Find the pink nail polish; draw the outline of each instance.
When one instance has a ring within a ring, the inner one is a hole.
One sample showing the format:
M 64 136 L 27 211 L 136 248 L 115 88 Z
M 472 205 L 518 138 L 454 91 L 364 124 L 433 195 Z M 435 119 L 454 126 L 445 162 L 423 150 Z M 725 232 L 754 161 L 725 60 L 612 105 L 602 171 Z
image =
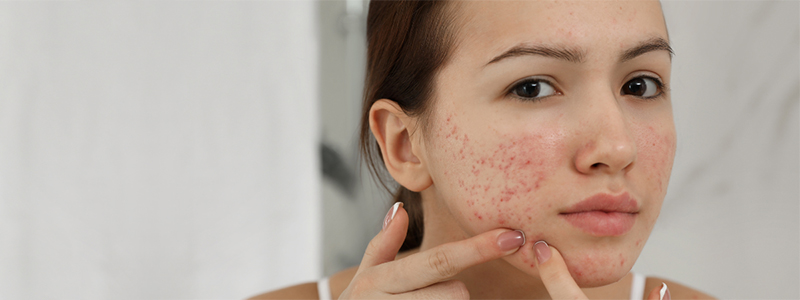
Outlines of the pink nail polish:
M 519 230 L 512 231 L 506 232 L 498 236 L 497 243 L 500 249 L 504 252 L 514 250 L 520 247 L 525 244 L 525 237 L 523 232 Z
M 660 297 L 659 299 L 662 300 L 671 300 L 671 296 L 668 288 L 666 284 L 662 282 L 662 286 L 659 293 Z
M 548 244 L 544 241 L 537 241 L 534 245 L 534 250 L 538 264 L 542 264 L 546 262 L 551 256 L 551 251 Z
M 389 225 L 393 219 L 397 212 L 399 208 L 403 207 L 403 203 L 401 202 L 395 202 L 387 213 L 384 220 L 382 229 L 385 230 Z

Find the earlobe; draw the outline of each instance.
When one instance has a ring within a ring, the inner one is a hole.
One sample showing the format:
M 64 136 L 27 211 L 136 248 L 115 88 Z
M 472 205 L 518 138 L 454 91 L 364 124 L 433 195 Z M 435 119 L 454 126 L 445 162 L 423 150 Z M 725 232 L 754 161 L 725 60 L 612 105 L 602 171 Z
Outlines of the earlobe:
M 433 183 L 423 157 L 419 156 L 424 148 L 421 143 L 423 139 L 413 138 L 410 135 L 409 125 L 412 125 L 414 118 L 407 115 L 396 102 L 386 99 L 380 99 L 373 104 L 369 113 L 370 128 L 380 148 L 384 163 L 391 176 L 401 185 L 412 191 L 418 192 L 428 188 Z

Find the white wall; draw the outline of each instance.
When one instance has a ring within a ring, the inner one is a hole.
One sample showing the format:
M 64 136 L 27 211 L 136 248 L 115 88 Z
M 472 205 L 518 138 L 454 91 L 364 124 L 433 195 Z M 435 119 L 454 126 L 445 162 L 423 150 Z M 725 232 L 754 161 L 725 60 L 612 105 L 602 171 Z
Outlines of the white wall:
M 672 97 L 678 135 L 678 151 L 670 185 L 660 218 L 634 270 L 673 279 L 699 288 L 719 297 L 733 299 L 755 299 L 800 298 L 800 145 L 800 122 L 798 118 L 800 99 L 800 1 L 665 1 L 663 6 L 675 55 L 673 62 Z
M 317 44 L 315 2 L 268 1 L 264 2 L 48 2 L 0 4 L 0 299 L 110 299 L 241 298 L 287 284 L 317 278 L 321 272 L 317 89 Z

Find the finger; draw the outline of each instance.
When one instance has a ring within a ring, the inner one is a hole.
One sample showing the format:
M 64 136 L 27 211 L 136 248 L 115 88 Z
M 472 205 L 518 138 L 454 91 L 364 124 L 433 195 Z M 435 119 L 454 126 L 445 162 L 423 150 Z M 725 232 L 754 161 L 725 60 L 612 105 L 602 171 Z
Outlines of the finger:
M 448 280 L 450 281 L 439 282 L 428 287 L 397 295 L 402 298 L 411 299 L 461 299 L 466 300 L 470 298 L 468 290 L 463 282 L 455 280 Z
M 364 269 L 378 265 L 389 261 L 393 261 L 402 245 L 407 233 L 408 221 L 408 216 L 401 202 L 396 202 L 389 210 L 384 220 L 384 228 L 370 241 L 362 259 L 362 261 L 356 274 L 361 273 Z
M 662 282 L 662 285 L 653 289 L 649 294 L 647 298 L 649 300 L 670 300 L 671 296 L 668 289 L 666 284 Z
M 540 277 L 552 299 L 588 299 L 582 291 L 572 277 L 562 257 L 558 251 L 543 241 L 539 241 L 533 246 Z
M 448 279 L 465 269 L 475 265 L 493 260 L 516 252 L 525 242 L 524 235 L 521 231 L 505 229 L 495 229 L 465 240 L 444 244 L 428 250 L 414 254 L 397 261 L 381 265 L 376 268 L 377 274 L 388 274 L 378 279 L 381 286 L 387 286 L 386 292 L 393 293 L 400 293 L 425 287 Z

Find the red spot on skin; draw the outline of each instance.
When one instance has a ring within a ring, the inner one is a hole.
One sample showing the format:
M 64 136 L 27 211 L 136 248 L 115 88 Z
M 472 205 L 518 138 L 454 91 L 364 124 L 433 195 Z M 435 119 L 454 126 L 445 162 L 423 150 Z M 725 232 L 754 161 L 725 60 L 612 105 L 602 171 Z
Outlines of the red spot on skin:
M 641 241 L 642 240 L 637 240 L 635 244 L 637 246 L 639 246 Z

